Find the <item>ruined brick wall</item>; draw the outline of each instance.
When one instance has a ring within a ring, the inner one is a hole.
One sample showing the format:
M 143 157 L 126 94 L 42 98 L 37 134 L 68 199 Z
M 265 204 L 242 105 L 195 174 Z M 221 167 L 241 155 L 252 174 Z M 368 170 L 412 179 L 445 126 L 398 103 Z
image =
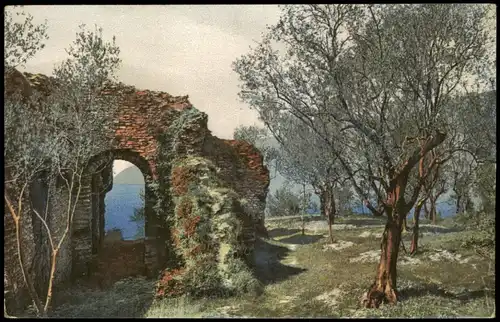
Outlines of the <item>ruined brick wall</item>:
M 99 173 L 93 175 L 92 182 L 92 247 L 93 245 L 92 254 L 96 255 L 105 235 L 105 197 L 108 192 L 112 190 L 113 186 L 113 165 L 109 164 Z
M 247 142 L 234 140 L 222 140 L 211 135 L 205 141 L 204 154 L 216 164 L 218 165 L 221 178 L 247 202 L 244 204 L 245 212 L 253 216 L 257 233 L 266 234 L 263 224 L 265 204 L 269 185 L 269 172 L 263 163 L 263 158 L 261 154 L 257 149 Z
M 176 116 L 176 112 L 191 107 L 187 96 L 176 97 L 164 92 L 158 92 L 145 90 L 141 91 L 132 86 L 127 86 L 121 83 L 117 84 L 111 84 L 104 89 L 103 95 L 114 95 L 117 99 L 117 108 L 113 117 L 114 121 L 113 127 L 110 132 L 110 138 L 113 139 L 112 149 L 128 149 L 138 152 L 144 159 L 148 161 L 154 175 L 155 172 L 157 149 L 158 144 L 157 139 L 158 135 L 165 131 Z
M 113 125 L 108 131 L 111 144 L 107 151 L 102 151 L 106 158 L 129 161 L 140 169 L 145 178 L 146 193 L 149 194 L 149 187 L 156 175 L 158 136 L 168 129 L 169 124 L 178 116 L 181 110 L 192 108 L 186 96 L 175 97 L 163 92 L 141 91 L 132 86 L 120 84 L 110 84 L 102 91 L 103 95 L 110 95 L 116 103 L 116 109 L 113 109 Z M 75 249 L 79 246 L 73 265 L 75 270 L 82 269 L 75 275 L 81 275 L 85 273 L 85 265 L 91 263 L 92 253 L 92 239 L 88 238 L 92 223 L 92 217 L 88 215 L 96 207 L 102 207 L 91 203 L 85 204 L 86 200 L 90 200 L 90 196 L 85 195 L 77 217 L 77 224 L 74 229 L 79 232 L 74 239 Z M 159 227 L 154 220 L 154 216 L 148 216 L 154 211 L 147 201 L 146 206 L 145 242 L 146 246 L 145 261 L 149 271 L 155 271 L 158 264 L 164 252 L 160 249 L 164 244 L 158 233 Z M 97 157 L 95 163 L 95 169 L 102 160 Z M 98 200 L 103 199 L 106 192 L 103 192 Z M 90 181 L 85 185 L 91 185 Z
M 110 96 L 115 107 L 109 109 L 113 123 L 111 128 L 107 129 L 108 135 L 111 142 L 107 149 L 126 149 L 137 152 L 148 162 L 154 173 L 158 135 L 165 131 L 170 123 L 178 116 L 180 111 L 193 107 L 186 96 L 173 96 L 165 92 L 142 90 L 120 83 L 108 83 L 101 92 L 103 96 Z M 24 73 L 25 77 L 31 84 L 34 91 L 41 92 L 49 95 L 51 86 L 57 86 L 55 80 L 51 77 L 39 74 Z
M 259 282 L 253 277 L 250 267 L 255 263 L 255 245 L 253 237 L 254 231 L 252 217 L 243 209 L 240 195 L 232 189 L 230 182 L 221 179 L 221 172 L 214 163 L 204 156 L 188 155 L 174 160 L 171 175 L 171 193 L 174 198 L 175 212 L 171 225 L 175 250 L 180 259 L 177 266 L 164 270 L 157 284 L 156 295 L 160 298 L 186 294 L 190 296 L 216 296 L 220 294 L 240 294 L 261 290 Z M 196 119 L 196 114 L 190 116 Z
M 52 232 L 54 243 L 59 243 L 67 226 L 67 217 L 68 205 L 67 201 L 69 196 L 68 190 L 62 188 L 52 203 L 51 215 L 52 219 L 50 225 L 50 231 Z M 73 255 L 72 242 L 72 234 L 71 229 L 62 244 L 58 255 L 54 284 L 56 286 L 69 280 L 71 273 Z
M 102 94 L 112 96 L 116 102 L 116 109 L 109 108 L 114 121 L 111 127 L 107 129 L 111 144 L 102 151 L 96 151 L 96 156 L 89 161 L 88 173 L 93 173 L 104 162 L 115 159 L 126 160 L 136 165 L 143 173 L 146 179 L 146 191 L 148 195 L 148 185 L 156 179 L 158 159 L 158 139 L 161 134 L 168 130 L 170 125 L 181 117 L 185 111 L 194 111 L 194 117 L 189 119 L 191 123 L 183 127 L 177 138 L 178 144 L 171 153 L 177 155 L 196 155 L 205 156 L 214 162 L 218 168 L 221 178 L 242 197 L 247 200 L 244 211 L 258 218 L 263 218 L 264 206 L 269 180 L 267 170 L 262 164 L 262 158 L 256 149 L 245 143 L 218 139 L 211 135 L 207 127 L 207 115 L 193 110 L 187 96 L 175 97 L 164 92 L 144 91 L 120 83 L 110 84 L 103 90 Z M 104 232 L 94 227 L 98 221 L 101 228 L 103 218 L 92 218 L 103 215 L 105 191 L 96 198 L 92 198 L 92 176 L 86 176 L 73 222 L 73 230 L 63 248 L 57 271 L 57 281 L 68 280 L 70 273 L 84 274 L 88 269 L 97 235 L 102 238 Z M 154 272 L 164 253 L 165 242 L 160 235 L 162 231 L 154 216 L 148 219 L 152 206 L 146 202 L 145 264 Z M 16 255 L 12 226 L 8 222 L 9 217 L 4 217 L 5 239 L 4 243 L 5 253 L 4 267 L 9 263 L 15 263 Z M 46 93 L 50 88 L 52 79 L 43 75 L 24 73 L 34 90 Z M 65 197 L 64 191 L 56 200 L 53 206 L 53 214 L 62 213 Z M 59 233 L 64 226 L 64 216 L 59 215 L 61 220 L 54 220 L 53 229 Z M 8 279 L 15 283 L 17 274 L 12 269 L 6 270 Z M 31 233 L 26 233 L 28 248 L 33 248 L 34 241 Z M 33 231 L 29 222 L 26 231 Z M 248 227 L 249 234 L 253 234 L 252 227 Z
M 245 212 L 253 217 L 256 226 L 247 229 L 250 236 L 256 232 L 263 235 L 267 235 L 264 225 L 264 211 L 268 188 L 270 182 L 268 169 L 263 165 L 263 157 L 259 150 L 247 142 L 234 140 L 226 140 L 220 139 L 212 135 L 207 126 L 207 114 L 200 112 L 192 114 L 188 119 L 189 123 L 183 125 L 183 129 L 178 138 L 180 143 L 178 148 L 174 151 L 177 156 L 184 155 L 196 155 L 205 157 L 215 163 L 218 169 L 218 174 L 227 186 L 235 190 L 246 202 L 244 205 Z
M 145 176 L 153 177 L 155 173 L 156 159 L 157 135 L 167 128 L 171 121 L 182 109 L 192 107 L 186 97 L 174 97 L 166 93 L 146 91 L 140 91 L 133 87 L 120 84 L 109 84 L 104 90 L 102 95 L 112 95 L 117 103 L 117 109 L 112 109 L 114 122 L 112 127 L 108 129 L 111 144 L 106 151 L 123 150 L 136 153 L 140 158 L 135 156 L 129 157 L 121 153 L 114 154 L 116 159 L 123 159 L 138 165 L 136 161 L 141 158 L 139 167 Z M 73 229 L 63 245 L 59 258 L 56 276 L 56 283 L 68 280 L 72 272 L 82 275 L 89 271 L 86 265 L 91 261 L 96 232 L 102 240 L 103 232 L 93 228 L 92 222 L 93 214 L 98 216 L 104 214 L 104 192 L 92 201 L 92 182 L 89 178 L 82 187 L 78 204 L 73 223 Z M 7 289 L 22 289 L 24 284 L 17 259 L 14 224 L 7 211 L 4 211 L 4 264 L 5 274 L 4 283 Z M 10 83 L 14 87 L 24 86 L 22 90 L 30 95 L 34 92 L 40 93 L 46 96 L 50 94 L 50 89 L 55 83 L 54 79 L 44 75 L 25 73 L 21 83 L 17 73 Z M 66 216 L 64 214 L 67 191 L 61 191 L 54 199 L 50 207 L 55 218 L 52 223 L 51 229 L 56 236 L 64 229 Z M 33 250 L 41 241 L 34 238 L 30 215 L 25 217 L 23 241 L 27 262 L 33 262 Z M 146 262 L 153 266 L 161 252 L 154 251 L 158 243 L 155 237 L 155 223 L 150 223 L 149 238 L 146 242 L 147 246 Z M 31 87 L 28 92 L 24 87 L 28 81 Z M 99 211 L 93 211 L 92 207 L 99 208 Z M 103 227 L 102 216 L 99 225 Z M 29 214 L 29 207 L 24 209 Z M 47 266 L 46 260 L 43 267 Z M 101 153 L 96 151 L 97 156 Z
M 248 212 L 254 215 L 256 232 L 261 235 L 267 237 L 267 231 L 264 225 L 264 214 L 268 190 L 270 182 L 269 171 L 263 162 L 263 156 L 259 150 L 252 145 L 244 141 L 232 140 L 224 140 L 224 143 L 229 145 L 235 149 L 241 160 L 244 175 L 244 179 L 240 182 L 236 182 L 236 189 L 244 196 L 247 201 L 246 208 Z

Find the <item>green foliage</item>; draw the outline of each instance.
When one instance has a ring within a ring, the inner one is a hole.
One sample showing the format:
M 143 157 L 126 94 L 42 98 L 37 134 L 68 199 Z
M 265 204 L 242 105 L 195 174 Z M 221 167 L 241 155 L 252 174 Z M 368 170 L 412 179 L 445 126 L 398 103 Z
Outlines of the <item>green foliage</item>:
M 336 207 L 338 215 L 347 216 L 351 214 L 352 214 L 353 202 L 353 194 L 351 188 L 351 186 L 347 185 L 346 186 L 338 187 L 334 188 L 334 196 L 336 200 Z
M 114 100 L 101 94 L 106 82 L 112 79 L 120 62 L 119 49 L 114 42 L 108 42 L 103 39 L 101 28 L 90 33 L 83 24 L 76 36 L 76 40 L 66 50 L 68 57 L 59 66 L 55 66 L 52 79 L 35 74 L 30 82 L 37 85 L 39 90 L 25 97 L 14 96 L 4 97 L 4 119 L 8 132 L 4 152 L 7 173 L 4 183 L 9 192 L 8 199 L 15 204 L 22 204 L 24 196 L 14 192 L 19 187 L 31 185 L 35 179 L 43 178 L 48 187 L 64 188 L 69 195 L 66 207 L 71 210 L 67 212 L 48 212 L 49 207 L 42 209 L 35 209 L 36 218 L 35 223 L 44 229 L 39 243 L 50 245 L 50 252 L 61 254 L 60 250 L 71 234 L 71 224 L 62 229 L 52 230 L 46 222 L 72 222 L 78 203 L 87 164 L 90 158 L 108 148 L 109 141 L 106 136 L 106 130 L 112 120 Z M 21 13 L 13 20 L 10 9 L 5 11 L 5 26 L 6 46 L 4 50 L 4 66 L 10 69 L 23 64 L 43 48 L 43 42 L 47 39 L 46 24 L 34 26 L 32 16 Z M 53 277 L 46 279 L 49 291 L 45 294 L 34 294 L 31 284 L 46 284 L 43 277 L 32 283 L 29 274 L 23 274 L 26 283 L 40 315 L 45 315 L 50 307 Z M 54 188 L 49 188 L 44 202 L 49 205 L 57 193 Z M 40 259 L 44 265 L 49 265 L 53 259 L 49 257 Z M 25 22 L 14 21 L 19 18 Z M 28 267 L 21 267 L 25 272 Z M 26 232 L 20 231 L 22 237 Z M 17 72 L 20 78 L 25 77 Z
M 254 126 L 238 126 L 234 131 L 233 136 L 235 140 L 242 140 L 247 142 L 257 147 L 258 147 L 260 143 L 268 137 L 267 129 Z
M 21 11 L 17 11 L 13 6 L 8 8 L 4 8 L 4 67 L 13 68 L 24 65 L 29 60 L 38 52 L 45 47 L 45 41 L 49 39 L 47 32 L 47 20 L 43 24 L 37 25 L 33 24 L 33 16 Z
M 272 195 L 271 193 L 268 199 L 267 203 L 268 207 L 268 217 L 287 216 L 292 216 L 299 215 L 302 207 L 301 199 L 299 195 L 292 192 L 290 188 L 286 185 L 276 190 Z
M 216 261 L 211 254 L 203 254 L 198 257 L 197 260 L 196 266 L 191 266 L 185 273 L 182 278 L 182 281 L 185 286 L 186 295 L 193 298 L 208 297 L 213 297 L 220 296 L 225 294 L 224 288 L 222 285 L 222 278 Z
M 70 86 L 81 85 L 85 91 L 94 91 L 101 88 L 104 83 L 115 78 L 115 73 L 121 63 L 121 59 L 119 58 L 120 50 L 115 41 L 116 39 L 114 35 L 111 42 L 103 41 L 102 29 L 94 25 L 94 31 L 86 30 L 85 23 L 79 26 L 80 30 L 76 35 L 76 40 L 66 50 L 71 59 L 64 61 L 55 71 L 54 75 L 62 80 L 71 80 Z M 85 69 L 85 73 L 78 73 Z
M 496 189 L 496 183 L 495 176 L 496 166 L 491 163 L 483 163 L 476 168 L 475 175 L 476 179 L 473 188 L 480 201 L 478 210 L 474 210 L 471 206 L 465 211 L 458 214 L 455 219 L 456 225 L 474 232 L 463 242 L 462 246 L 469 249 L 472 249 L 482 257 L 491 261 L 495 260 L 495 241 L 496 237 L 495 232 L 496 219 L 495 221 Z
M 87 32 L 82 24 L 76 40 L 67 50 L 69 57 L 54 69 L 55 80 L 41 79 L 49 85 L 50 97 L 45 97 L 46 93 L 36 93 L 29 98 L 37 108 L 32 107 L 28 109 L 24 104 L 15 99 L 4 102 L 6 106 L 5 121 L 9 134 L 5 152 L 15 160 L 24 159 L 23 169 L 17 169 L 17 172 L 28 173 L 47 171 L 57 172 L 62 169 L 71 176 L 79 176 L 90 158 L 107 147 L 105 128 L 110 124 L 114 100 L 100 96 L 100 91 L 105 82 L 113 77 L 120 61 L 118 57 L 119 49 L 113 44 L 102 40 L 102 29 L 95 32 Z M 19 157 L 22 152 L 26 157 Z M 31 121 L 37 119 L 36 125 Z
M 462 244 L 463 247 L 475 250 L 478 254 L 484 258 L 494 261 L 495 259 L 496 222 L 494 213 L 486 213 L 482 211 L 478 212 L 461 214 L 458 220 L 467 229 L 474 231 L 474 234 L 470 234 L 466 240 Z
M 421 4 L 383 5 L 334 4 L 322 5 L 283 5 L 278 23 L 269 27 L 261 40 L 246 54 L 236 59 L 232 67 L 241 80 L 240 98 L 254 110 L 286 150 L 287 158 L 283 158 L 292 177 L 311 184 L 310 174 L 321 172 L 316 181 L 335 179 L 346 177 L 362 200 L 386 200 L 391 181 L 401 173 L 393 169 L 404 168 L 410 175 L 405 178 L 405 186 L 415 175 L 419 158 L 414 156 L 423 155 L 444 145 L 446 151 L 460 149 L 475 141 L 464 121 L 472 109 L 450 103 L 464 92 L 483 92 L 495 82 L 493 54 L 489 45 L 495 38 L 484 26 L 489 8 L 483 5 Z M 405 201 L 415 203 L 419 190 L 406 189 Z M 480 124 L 491 119 L 495 108 L 490 107 L 481 118 Z M 494 123 L 489 122 L 487 137 L 491 140 Z M 490 141 L 485 150 L 493 150 L 496 143 Z M 422 149 L 422 142 L 428 142 L 425 154 Z M 447 156 L 439 155 L 443 161 Z M 472 76 L 474 81 L 466 82 Z
M 164 299 L 160 301 L 156 301 L 147 311 L 144 317 L 147 318 L 193 318 L 197 318 L 202 317 L 203 306 L 198 301 L 194 301 L 190 298 L 185 296 L 181 296 L 176 298 Z
M 130 217 L 130 221 L 139 223 L 144 221 L 145 219 L 144 211 L 144 207 L 142 207 L 134 209 L 134 215 L 133 213 Z
M 246 245 L 243 236 L 243 222 L 250 219 L 243 211 L 239 197 L 234 191 L 225 187 L 223 182 L 218 178 L 214 164 L 205 158 L 191 156 L 172 160 L 172 183 L 181 185 L 183 178 L 173 178 L 176 175 L 191 173 L 188 189 L 182 189 L 182 194 L 175 192 L 173 201 L 175 205 L 174 215 L 170 221 L 176 253 L 180 260 L 181 270 L 175 272 L 165 271 L 159 283 L 159 297 L 187 294 L 191 298 L 226 295 L 235 291 L 229 286 L 233 277 L 239 276 L 237 271 L 233 271 L 234 275 L 227 272 L 230 262 L 226 263 L 226 259 L 232 256 L 240 258 L 246 263 L 251 252 L 247 252 L 247 247 L 252 245 Z M 171 283 L 173 274 L 180 283 L 173 286 L 178 290 L 169 289 L 167 283 Z M 251 287 L 237 290 L 243 292 Z M 247 284 L 251 283 L 247 273 Z M 246 267 L 235 267 L 242 270 Z M 248 263 L 246 268 L 248 272 Z
M 47 138 L 49 120 L 43 111 L 35 109 L 27 109 L 25 104 L 19 96 L 9 100 L 4 96 L 4 147 L 5 167 L 12 179 L 14 178 L 19 182 L 30 182 L 40 172 L 48 168 L 42 163 L 52 151 L 56 150 L 59 144 L 53 133 Z M 4 9 L 4 68 L 5 66 L 4 79 L 11 73 L 13 68 L 23 65 L 45 46 L 45 42 L 48 38 L 47 31 L 47 22 L 39 25 L 33 24 L 33 16 L 10 7 Z M 6 91 L 4 86 L 4 95 Z
M 254 275 L 249 268 L 247 263 L 240 258 L 228 257 L 226 261 L 227 261 L 227 265 L 226 278 L 230 283 L 228 287 L 234 295 L 238 295 L 247 294 L 256 296 L 261 294 L 264 289 L 263 285 L 256 279 Z
M 338 251 L 324 251 L 325 240 L 303 245 L 292 251 L 286 248 L 287 244 L 275 240 L 258 244 L 259 255 L 266 256 L 272 264 L 261 263 L 259 268 L 271 268 L 276 277 L 280 277 L 280 282 L 267 284 L 264 292 L 259 295 L 241 296 L 230 292 L 230 296 L 215 298 L 193 298 L 188 296 L 151 301 L 154 285 L 146 280 L 130 279 L 106 292 L 68 290 L 67 294 L 61 294 L 67 303 L 61 306 L 57 312 L 57 317 L 190 317 L 217 317 L 226 316 L 228 307 L 232 317 L 274 317 L 278 318 L 295 317 L 383 317 L 387 318 L 408 317 L 490 317 L 494 307 L 494 291 L 488 292 L 487 288 L 494 288 L 494 279 L 483 284 L 482 278 L 488 269 L 484 260 L 474 258 L 470 252 L 465 252 L 460 246 L 465 232 L 450 232 L 422 237 L 422 244 L 427 251 L 416 257 L 419 263 L 398 266 L 398 289 L 401 301 L 396 305 L 383 305 L 377 310 L 359 308 L 359 297 L 366 289 L 366 285 L 372 281 L 374 263 L 354 263 L 350 260 L 367 251 L 373 251 L 377 239 L 359 238 L 360 229 L 336 231 L 339 239 L 354 242 L 354 246 Z M 438 248 L 453 250 L 471 260 L 463 264 L 448 260 L 434 261 L 424 260 L 427 252 Z M 297 265 L 306 270 L 289 276 L 287 267 L 279 264 L 293 258 Z M 251 285 L 242 274 L 233 278 L 232 285 Z M 244 267 L 244 263 L 238 260 L 229 265 Z M 340 291 L 339 296 L 324 296 L 336 290 Z M 280 237 L 287 239 L 295 234 L 291 231 Z M 374 232 L 382 232 L 383 226 L 376 230 L 364 227 Z M 365 225 L 366 220 L 360 220 L 360 228 Z M 466 231 L 467 236 L 475 233 Z M 233 271 L 242 271 L 238 267 Z
M 86 30 L 85 25 L 80 25 L 80 30 L 76 35 L 76 40 L 66 50 L 69 57 L 54 69 L 53 73 L 59 84 L 54 87 L 48 109 L 64 132 L 64 138 L 61 143 L 77 156 L 83 156 L 83 158 L 68 157 L 69 163 L 65 167 L 71 167 L 71 161 L 78 162 L 85 164 L 89 158 L 109 147 L 106 129 L 111 127 L 113 111 L 117 106 L 116 97 L 108 95 L 101 95 L 101 91 L 107 82 L 113 80 L 121 61 L 119 57 L 120 50 L 115 43 L 115 37 L 109 42 L 103 40 L 102 29 L 96 26 L 94 31 Z M 71 140 L 67 141 L 68 136 Z
M 194 108 L 184 110 L 176 116 L 166 130 L 157 136 L 157 140 L 159 145 L 157 151 L 157 169 L 158 179 L 148 178 L 154 201 L 152 204 L 155 215 L 158 221 L 163 227 L 167 232 L 174 223 L 174 218 L 173 214 L 175 210 L 175 205 L 172 198 L 171 183 L 171 172 L 173 167 L 174 161 L 178 155 L 178 149 L 181 144 L 180 137 L 185 127 L 200 117 L 200 112 Z M 173 243 L 172 236 L 169 236 L 167 242 L 170 248 L 174 248 Z M 171 260 L 178 263 L 183 262 L 179 257 Z M 171 254 L 172 258 L 175 255 Z
M 162 140 L 166 141 L 170 141 L 169 145 L 171 149 L 168 153 L 172 153 L 172 152 L 185 154 L 187 152 L 183 150 L 184 144 L 189 143 L 182 140 L 185 139 L 184 131 L 189 131 L 190 126 L 195 124 L 207 116 L 199 112 L 199 110 L 193 107 L 189 109 L 184 109 L 180 114 L 169 126 L 168 132 L 164 134 Z
M 485 163 L 478 166 L 476 173 L 476 182 L 474 186 L 475 193 L 479 197 L 480 203 L 480 207 L 481 211 L 488 213 L 495 213 L 496 199 L 496 164 L 492 163 Z

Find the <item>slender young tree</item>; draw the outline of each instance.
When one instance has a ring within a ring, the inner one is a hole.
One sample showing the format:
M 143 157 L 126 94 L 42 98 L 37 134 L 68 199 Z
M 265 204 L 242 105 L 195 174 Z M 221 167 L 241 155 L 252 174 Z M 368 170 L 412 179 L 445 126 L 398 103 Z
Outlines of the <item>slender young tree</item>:
M 278 171 L 287 179 L 297 184 L 304 186 L 310 186 L 314 189 L 315 194 L 319 196 L 321 213 L 328 222 L 330 239 L 333 243 L 333 229 L 334 219 L 337 213 L 336 193 L 340 187 L 341 183 L 345 182 L 337 160 L 331 150 L 329 145 L 324 144 L 323 140 L 313 131 L 310 128 L 302 126 L 300 122 L 293 118 L 288 118 L 282 117 L 277 125 L 273 126 L 273 132 L 275 136 L 280 144 L 280 149 L 276 155 Z
M 8 8 L 4 13 L 4 123 L 4 198 L 6 205 L 6 213 L 10 215 L 14 223 L 16 234 L 18 262 L 24 281 L 37 309 L 41 310 L 40 302 L 35 289 L 31 273 L 27 270 L 28 260 L 23 243 L 25 239 L 22 234 L 24 226 L 27 220 L 23 215 L 26 211 L 25 205 L 28 183 L 36 177 L 37 173 L 46 167 L 40 151 L 55 149 L 55 142 L 47 142 L 42 134 L 44 116 L 35 110 L 24 110 L 25 104 L 21 103 L 26 96 L 31 94 L 31 89 L 28 81 L 15 67 L 21 67 L 44 47 L 44 42 L 48 39 L 46 22 L 39 25 L 33 24 L 33 16 L 20 11 L 16 8 Z M 18 145 L 16 137 L 21 137 L 24 144 Z M 25 120 L 40 120 L 29 124 Z M 8 316 L 7 309 L 4 314 Z M 4 307 L 7 308 L 4 299 Z
M 243 127 L 236 130 L 234 137 L 244 139 L 258 146 L 262 146 L 258 139 L 266 136 L 268 144 L 262 148 L 266 155 L 271 155 L 276 170 L 289 181 L 301 186 L 311 186 L 319 197 L 321 213 L 328 222 L 331 240 L 333 241 L 333 232 L 332 227 L 337 211 L 337 204 L 345 205 L 344 200 L 340 201 L 336 192 L 340 190 L 340 184 L 346 184 L 342 179 L 339 165 L 335 163 L 336 158 L 332 156 L 330 149 L 317 134 L 293 118 L 282 116 L 271 125 L 267 130 L 254 127 Z M 276 147 L 270 146 L 271 139 L 275 139 L 278 143 Z
M 6 129 L 9 133 L 4 150 L 4 156 L 6 160 L 4 193 L 7 209 L 15 224 L 20 268 L 29 292 L 39 315 L 47 316 L 52 302 L 54 281 L 62 249 L 68 245 L 68 237 L 71 232 L 73 220 L 81 192 L 84 173 L 88 160 L 96 153 L 107 147 L 107 139 L 105 129 L 108 128 L 113 109 L 113 100 L 102 96 L 100 92 L 105 82 L 111 79 L 120 61 L 118 57 L 119 50 L 113 42 L 104 42 L 101 28 L 88 32 L 83 24 L 74 42 L 67 50 L 69 58 L 54 69 L 54 78 L 48 80 L 46 92 L 34 93 L 28 97 L 13 95 L 6 96 L 4 103 Z M 49 245 L 46 254 L 36 254 L 42 257 L 46 255 L 50 267 L 46 286 L 41 289 L 45 296 L 41 295 L 30 275 L 22 250 L 29 246 L 24 243 L 24 235 L 33 233 L 23 229 L 22 221 L 26 220 L 27 214 L 23 209 L 30 208 L 36 219 L 33 224 L 39 224 Z M 11 29 L 5 32 L 13 37 L 5 49 L 6 62 L 24 62 L 34 55 L 33 48 L 43 48 L 39 40 L 43 38 L 45 28 L 38 28 L 38 37 L 31 37 L 34 28 L 29 22 L 33 19 L 29 17 L 24 24 L 5 23 Z M 38 179 L 44 182 L 46 193 L 43 201 L 44 207 L 30 206 L 28 190 Z M 55 199 L 60 199 L 66 195 L 64 210 L 59 212 L 50 207 Z M 10 47 L 17 47 L 22 49 L 15 50 Z
M 470 213 L 472 206 L 470 196 L 476 171 L 480 164 L 487 163 L 495 158 L 496 142 L 493 133 L 496 128 L 496 120 L 492 119 L 495 114 L 496 101 L 492 99 L 496 91 L 492 90 L 482 94 L 474 93 L 466 93 L 450 101 L 447 107 L 442 109 L 448 123 L 456 125 L 448 130 L 448 137 L 446 141 L 435 149 L 426 157 L 421 159 L 419 163 L 419 177 L 423 180 L 422 193 L 415 207 L 412 243 L 410 253 L 415 254 L 418 249 L 418 222 L 421 209 L 425 208 L 426 216 L 435 225 L 437 217 L 437 200 L 445 193 L 451 189 L 456 202 L 456 208 L 457 214 L 466 208 Z M 434 164 L 434 168 L 430 169 L 429 164 Z M 432 162 L 435 158 L 438 162 Z M 480 129 L 477 124 L 481 125 Z

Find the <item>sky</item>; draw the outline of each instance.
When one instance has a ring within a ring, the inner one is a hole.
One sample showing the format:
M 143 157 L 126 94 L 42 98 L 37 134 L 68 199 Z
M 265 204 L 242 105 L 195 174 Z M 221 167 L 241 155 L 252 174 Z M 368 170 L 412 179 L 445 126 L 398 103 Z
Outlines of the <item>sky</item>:
M 208 125 L 213 134 L 221 138 L 230 139 L 235 128 L 241 125 L 250 125 L 259 124 L 256 113 L 238 99 L 238 76 L 232 69 L 231 65 L 234 60 L 244 54 L 259 41 L 267 26 L 278 22 L 280 10 L 276 5 L 138 5 L 133 6 L 117 5 L 85 5 L 71 6 L 24 6 L 23 10 L 33 15 L 35 24 L 47 20 L 49 37 L 45 48 L 26 64 L 24 70 L 34 73 L 50 74 L 55 64 L 66 58 L 65 48 L 74 40 L 79 24 L 85 24 L 92 29 L 94 24 L 103 28 L 104 39 L 110 39 L 114 35 L 121 52 L 122 65 L 117 75 L 119 80 L 126 84 L 142 89 L 165 91 L 174 96 L 188 95 L 191 102 L 196 108 L 208 114 L 209 118 Z M 117 173 L 129 166 L 127 162 L 119 160 L 114 164 Z M 496 33 L 496 24 L 489 27 Z M 496 15 L 493 9 L 490 14 Z
M 102 28 L 105 39 L 111 40 L 112 36 L 116 36 L 116 42 L 121 50 L 122 65 L 117 75 L 119 80 L 126 84 L 135 86 L 140 89 L 164 91 L 175 96 L 189 95 L 190 102 L 198 109 L 208 114 L 209 118 L 208 125 L 213 134 L 221 138 L 230 139 L 236 126 L 259 124 L 256 112 L 240 101 L 237 95 L 239 80 L 231 65 L 235 59 L 249 52 L 249 47 L 261 39 L 261 33 L 266 31 L 266 24 L 275 24 L 279 17 L 279 7 L 271 5 L 180 5 L 92 6 L 88 5 L 70 6 L 24 6 L 23 10 L 33 15 L 35 24 L 47 20 L 49 37 L 45 48 L 26 64 L 25 71 L 50 75 L 55 64 L 66 58 L 65 48 L 74 40 L 80 24 L 86 24 L 90 29 L 96 24 Z M 118 161 L 116 170 L 120 171 L 129 165 L 124 161 Z

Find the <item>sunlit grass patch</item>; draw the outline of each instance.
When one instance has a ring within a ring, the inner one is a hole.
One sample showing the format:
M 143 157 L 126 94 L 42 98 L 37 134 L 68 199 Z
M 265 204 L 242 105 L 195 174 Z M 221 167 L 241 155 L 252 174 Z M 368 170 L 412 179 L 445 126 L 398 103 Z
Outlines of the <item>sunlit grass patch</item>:
M 155 301 L 149 309 L 145 312 L 144 317 L 147 318 L 162 318 L 185 317 L 198 318 L 202 317 L 202 313 L 203 307 L 201 301 L 191 301 L 183 296 L 179 298 L 165 299 L 159 301 Z
M 447 232 L 422 236 L 420 240 L 420 253 L 413 257 L 414 262 L 403 263 L 408 256 L 401 250 L 398 265 L 398 284 L 399 300 L 396 306 L 383 305 L 378 309 L 363 309 L 360 304 L 360 298 L 368 289 L 375 277 L 378 261 L 356 262 L 352 260 L 367 252 L 378 252 L 380 248 L 380 234 L 384 229 L 376 226 L 361 226 L 360 229 L 334 231 L 335 241 L 349 243 L 349 247 L 337 250 L 326 247 L 331 244 L 327 231 L 323 233 L 308 231 L 304 235 L 293 227 L 274 228 L 274 237 L 258 241 L 256 253 L 259 257 L 257 274 L 264 279 L 265 290 L 261 295 L 192 300 L 185 297 L 156 301 L 149 297 L 155 285 L 145 280 L 130 280 L 115 285 L 109 292 L 75 293 L 68 297 L 68 304 L 58 309 L 58 316 L 77 317 L 104 316 L 157 317 L 312 317 L 490 317 L 494 309 L 494 276 L 488 276 L 491 271 L 490 263 L 473 256 L 471 251 L 462 249 L 461 244 L 472 232 Z M 460 259 L 440 257 L 435 262 L 428 257 L 441 251 L 446 251 Z M 411 233 L 405 233 L 404 237 L 407 250 Z M 368 231 L 371 236 L 359 236 Z

